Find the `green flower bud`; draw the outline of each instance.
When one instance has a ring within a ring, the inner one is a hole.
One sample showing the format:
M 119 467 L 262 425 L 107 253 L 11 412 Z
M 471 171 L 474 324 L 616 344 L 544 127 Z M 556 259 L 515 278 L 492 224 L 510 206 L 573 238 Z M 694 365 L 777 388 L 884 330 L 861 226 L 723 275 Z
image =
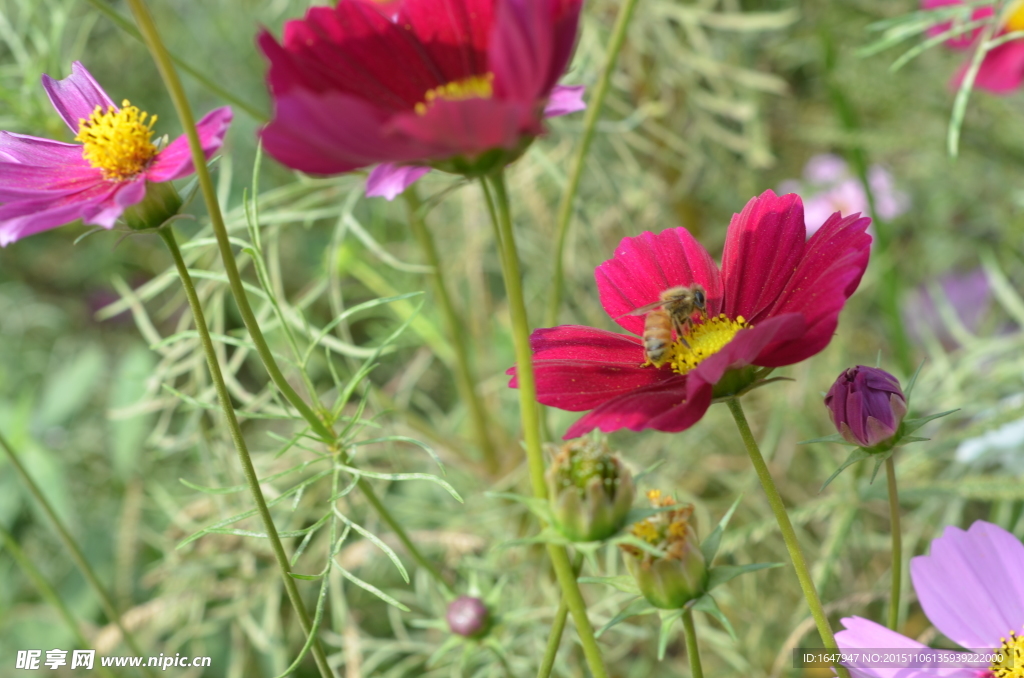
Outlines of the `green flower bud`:
M 565 443 L 557 453 L 546 475 L 551 506 L 557 527 L 568 539 L 578 542 L 601 540 L 615 534 L 623 525 L 635 497 L 635 488 L 631 474 L 617 457 L 611 453 L 606 442 L 596 436 L 577 439 Z
M 682 505 L 678 508 L 659 513 L 635 524 L 630 530 L 634 536 L 661 551 L 665 555 L 659 556 L 633 545 L 621 544 L 627 568 L 636 581 L 642 594 L 653 606 L 664 609 L 678 609 L 704 594 L 707 580 L 707 566 L 699 545 L 696 532 L 690 521 L 693 510 L 693 505 Z M 659 491 L 653 490 L 647 493 L 654 507 L 675 506 L 675 501 L 670 498 L 662 498 Z

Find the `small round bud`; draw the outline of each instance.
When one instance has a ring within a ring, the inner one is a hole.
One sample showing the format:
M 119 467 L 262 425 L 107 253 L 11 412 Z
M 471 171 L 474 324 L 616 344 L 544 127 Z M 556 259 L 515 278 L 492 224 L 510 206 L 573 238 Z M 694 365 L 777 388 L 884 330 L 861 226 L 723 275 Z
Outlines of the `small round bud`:
M 490 618 L 488 609 L 481 599 L 469 596 L 460 596 L 449 604 L 446 614 L 446 620 L 452 633 L 466 637 L 473 638 L 485 635 L 490 625 Z
M 677 508 L 657 514 L 635 524 L 631 529 L 632 535 L 665 554 L 661 557 L 631 544 L 620 544 L 629 571 L 636 581 L 643 595 L 653 606 L 664 609 L 678 609 L 704 594 L 707 580 L 707 566 L 697 538 L 696 531 L 690 522 L 693 510 L 693 505 L 681 505 Z M 676 506 L 672 498 L 662 497 L 660 491 L 652 490 L 647 494 L 654 507 Z
M 858 366 L 842 372 L 829 391 L 824 402 L 838 431 L 846 441 L 867 448 L 873 448 L 894 438 L 907 411 L 906 400 L 897 379 L 889 373 L 877 368 Z
M 568 441 L 558 451 L 546 475 L 551 506 L 558 528 L 568 539 L 578 542 L 601 540 L 615 534 L 623 525 L 635 497 L 635 489 L 631 474 L 617 457 L 611 453 L 606 442 L 597 436 Z

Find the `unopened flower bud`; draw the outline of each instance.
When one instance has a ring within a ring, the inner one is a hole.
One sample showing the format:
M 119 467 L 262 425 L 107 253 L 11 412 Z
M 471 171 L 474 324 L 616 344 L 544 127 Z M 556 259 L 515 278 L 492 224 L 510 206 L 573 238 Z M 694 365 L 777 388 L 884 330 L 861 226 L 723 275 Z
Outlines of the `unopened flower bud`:
M 631 473 L 609 449 L 605 441 L 595 436 L 568 441 L 558 451 L 546 475 L 551 506 L 558 528 L 568 539 L 578 542 L 601 540 L 615 534 L 623 525 L 635 497 L 635 488 Z
M 446 620 L 452 633 L 466 637 L 475 638 L 485 635 L 490 626 L 490 617 L 488 609 L 481 599 L 469 596 L 460 596 L 449 604 L 446 614 Z
M 894 438 L 907 411 L 906 400 L 897 379 L 889 373 L 877 368 L 858 366 L 846 370 L 839 376 L 829 391 L 824 402 L 838 431 L 846 441 L 867 448 L 873 448 Z
M 627 568 L 636 581 L 642 594 L 653 606 L 664 609 L 678 609 L 704 594 L 707 580 L 707 566 L 697 538 L 696 531 L 690 522 L 693 511 L 693 505 L 679 505 L 678 507 L 655 515 L 637 523 L 630 529 L 633 535 L 664 554 L 660 556 L 630 544 L 621 544 Z M 663 497 L 659 491 L 653 490 L 647 493 L 654 507 L 676 506 L 673 498 Z

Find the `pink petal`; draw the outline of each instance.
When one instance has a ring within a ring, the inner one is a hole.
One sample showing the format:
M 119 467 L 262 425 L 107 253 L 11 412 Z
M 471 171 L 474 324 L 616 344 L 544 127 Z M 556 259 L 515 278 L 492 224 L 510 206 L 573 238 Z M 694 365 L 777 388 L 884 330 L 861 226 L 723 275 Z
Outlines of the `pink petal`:
M 704 383 L 713 385 L 719 381 L 727 370 L 739 368 L 754 364 L 761 365 L 760 356 L 772 345 L 800 340 L 806 332 L 806 321 L 800 313 L 788 313 L 769 318 L 755 326 L 738 332 L 732 340 L 717 353 L 704 360 L 688 375 L 692 384 Z
M 858 617 L 848 617 L 841 620 L 845 629 L 835 634 L 836 642 L 841 650 L 853 652 L 859 650 L 874 652 L 884 649 L 904 649 L 912 651 L 927 650 L 926 646 L 872 621 Z M 851 675 L 855 678 L 928 678 L 938 676 L 949 678 L 976 678 L 977 670 L 960 668 L 946 669 L 919 669 L 871 667 L 850 669 Z
M 975 80 L 975 87 L 1002 95 L 1009 94 L 1020 87 L 1024 81 L 1024 40 L 1018 39 L 999 46 L 987 53 L 982 62 Z M 954 80 L 954 86 L 958 88 L 967 70 L 966 63 Z
M 82 156 L 83 146 L 75 144 L 69 144 L 52 140 L 17 134 L 0 130 L 0 161 L 7 161 L 22 164 L 42 166 L 81 165 L 89 166 Z
M 854 215 L 842 219 L 837 212 L 807 241 L 805 253 L 783 292 L 768 314 L 772 316 L 788 313 L 802 313 L 806 322 L 806 335 L 796 340 L 776 343 L 758 358 L 757 364 L 772 367 L 796 363 L 819 352 L 829 343 L 837 325 L 838 316 L 846 301 L 858 286 L 869 259 L 871 238 L 864 232 L 871 220 Z
M 282 47 L 265 31 L 258 38 L 260 47 L 270 61 L 268 80 L 272 93 L 279 96 L 299 87 L 320 93 L 331 92 L 351 95 L 373 106 L 392 113 L 411 109 L 424 98 L 425 92 L 446 82 L 442 73 L 410 33 L 407 22 L 394 23 L 370 3 L 350 1 L 339 2 L 336 7 L 312 7 L 303 20 L 288 21 L 284 27 Z
M 88 165 L 46 166 L 39 166 L 5 162 L 0 162 L 0 176 L 4 177 L 0 185 L 0 203 L 38 199 L 51 199 L 63 195 L 78 193 L 104 181 L 101 171 Z
M 544 111 L 544 117 L 556 117 L 580 111 L 586 109 L 586 104 L 583 100 L 585 89 L 584 85 L 574 86 L 556 85 L 552 91 Z
M 276 97 L 274 118 L 260 133 L 267 152 L 278 161 L 289 167 L 310 173 L 329 174 L 339 173 L 383 162 L 400 161 L 411 161 L 423 156 L 424 148 L 405 139 L 385 137 L 382 128 L 389 116 L 378 109 L 352 96 L 333 92 L 316 93 L 303 89 L 295 89 Z
M 794 194 L 777 196 L 770 189 L 750 200 L 741 213 L 733 216 L 728 228 L 722 262 L 726 315 L 732 319 L 741 315 L 755 326 L 784 290 L 804 252 L 805 230 L 803 207 L 800 197 Z
M 385 163 L 374 168 L 368 177 L 365 193 L 367 197 L 385 197 L 389 202 L 402 193 L 410 186 L 423 176 L 431 171 L 430 167 L 399 165 L 391 163 Z
M 970 47 L 982 29 L 980 27 L 953 38 L 946 40 L 945 44 L 952 49 L 966 49 Z M 944 6 L 963 4 L 962 0 L 923 0 L 921 4 L 922 9 L 933 9 Z M 934 37 L 950 30 L 954 24 L 951 20 L 933 26 L 926 31 L 926 35 Z M 983 6 L 974 9 L 971 15 L 970 21 L 977 20 L 991 16 L 995 10 L 990 6 Z
M 945 529 L 943 536 L 933 541 L 930 555 L 912 558 L 910 565 L 911 577 L 923 609 L 930 620 L 942 633 L 965 648 L 995 648 L 1011 630 L 1021 632 L 1024 622 L 1024 546 L 1016 537 L 996 525 L 977 520 L 966 532 L 951 526 Z
M 105 207 L 114 204 L 114 194 L 117 189 L 109 182 L 100 180 L 90 187 L 76 194 L 11 202 L 0 205 L 0 246 L 5 246 L 22 238 L 72 222 L 86 215 L 91 217 L 102 213 Z M 115 218 L 101 224 L 107 228 L 112 228 Z
M 721 307 L 722 297 L 721 279 L 717 267 L 705 249 L 683 228 L 672 228 L 657 234 L 645 232 L 638 236 L 622 240 L 611 259 L 596 267 L 595 276 L 602 305 L 607 313 L 623 328 L 638 335 L 643 333 L 644 317 L 623 315 L 640 307 L 658 301 L 660 293 L 670 287 L 698 283 L 705 288 L 709 315 L 717 315 Z
M 458 101 L 437 100 L 421 115 L 413 112 L 396 114 L 387 128 L 395 137 L 409 139 L 411 144 L 421 146 L 420 154 L 403 159 L 412 162 L 428 159 L 443 159 L 461 155 L 471 157 L 492 149 L 501 148 L 513 150 L 519 147 L 524 137 L 538 135 L 543 131 L 540 118 L 534 104 L 507 100 L 478 98 Z
M 674 374 L 675 378 L 643 388 L 636 389 L 601 405 L 577 421 L 566 433 L 565 439 L 578 437 L 596 428 L 608 432 L 625 428 L 634 431 L 653 429 L 668 432 L 678 432 L 690 427 L 700 420 L 710 405 L 712 397 L 712 387 L 704 385 L 691 395 L 687 393 L 686 377 Z
M 80 127 L 80 121 L 89 118 L 98 105 L 104 112 L 112 107 L 116 109 L 115 104 L 80 62 L 76 61 L 72 65 L 72 72 L 70 76 L 58 81 L 45 74 L 42 77 L 42 84 L 54 107 L 72 131 L 77 134 Z
M 531 348 L 535 361 L 548 360 L 569 360 L 613 363 L 632 366 L 638 366 L 645 361 L 642 342 L 638 338 L 581 325 L 565 325 L 552 328 L 543 328 L 534 331 L 530 338 Z
M 429 60 L 439 72 L 440 84 L 460 80 L 476 75 L 482 75 L 493 69 L 493 64 L 489 69 L 487 53 L 488 44 L 495 22 L 496 0 L 404 0 L 395 25 L 406 27 L 411 37 L 418 41 Z
M 496 10 L 495 24 L 489 48 L 489 65 L 495 76 L 495 88 L 497 96 L 524 101 L 532 101 L 545 98 L 562 76 L 570 58 L 575 41 L 581 4 L 580 0 L 500 0 Z
M 193 165 L 187 136 L 182 135 L 172 142 L 158 154 L 146 172 L 146 178 L 153 182 L 161 182 L 175 180 L 192 174 L 195 170 Z M 225 135 L 232 120 L 232 111 L 228 106 L 212 110 L 197 123 L 196 127 L 205 156 L 208 160 L 221 147 Z

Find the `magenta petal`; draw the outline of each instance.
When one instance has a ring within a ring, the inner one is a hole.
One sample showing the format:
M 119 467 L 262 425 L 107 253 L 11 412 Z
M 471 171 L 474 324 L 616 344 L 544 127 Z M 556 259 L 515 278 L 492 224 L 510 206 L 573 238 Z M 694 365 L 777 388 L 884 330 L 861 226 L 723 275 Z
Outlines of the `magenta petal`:
M 744 367 L 753 364 L 761 365 L 759 357 L 765 351 L 766 347 L 799 339 L 807 331 L 804 317 L 798 313 L 789 313 L 770 318 L 756 326 L 737 332 L 734 338 L 718 352 L 708 357 L 689 373 L 690 381 L 696 383 L 716 384 L 727 370 Z
M 849 617 L 841 620 L 845 628 L 834 636 L 841 650 L 852 652 L 858 650 L 875 651 L 882 649 L 904 649 L 912 651 L 926 650 L 926 646 L 872 621 L 858 617 Z M 855 678 L 928 678 L 938 676 L 946 678 L 976 678 L 977 670 L 960 668 L 946 669 L 916 669 L 872 667 L 870 668 L 851 668 L 851 675 Z
M 742 315 L 750 323 L 757 324 L 785 288 L 803 253 L 806 238 L 803 207 L 800 197 L 794 194 L 777 196 L 770 189 L 748 202 L 742 212 L 733 216 L 728 227 L 722 261 L 722 274 L 726 304 L 724 311 L 730 319 Z
M 495 19 L 489 46 L 488 65 L 495 75 L 495 92 L 499 97 L 523 101 L 534 101 L 542 96 L 554 52 L 553 17 L 549 8 L 552 3 L 548 0 L 501 0 L 497 5 Z
M 1008 94 L 1019 88 L 1024 82 L 1024 40 L 1018 39 L 1001 45 L 990 51 L 985 55 L 977 74 L 974 86 L 993 93 L 1003 95 Z M 958 87 L 968 66 L 966 63 L 955 82 Z
M 45 74 L 42 77 L 42 84 L 54 107 L 72 131 L 77 135 L 81 120 L 88 119 L 99 105 L 104 112 L 112 107 L 117 108 L 110 98 L 80 62 L 76 61 L 72 65 L 72 72 L 70 76 L 58 81 Z
M 186 134 L 182 135 L 172 142 L 158 154 L 146 172 L 146 179 L 156 183 L 182 178 L 195 172 Z M 233 116 L 230 107 L 223 107 L 211 111 L 198 122 L 196 127 L 205 156 L 208 160 L 220 148 Z
M 585 326 L 573 325 L 565 325 L 535 330 L 531 335 L 530 342 L 535 362 L 543 360 L 571 360 L 613 363 L 639 367 L 645 361 L 642 344 L 638 338 Z
M 370 173 L 367 182 L 365 193 L 367 197 L 383 197 L 390 201 L 403 192 L 420 178 L 431 171 L 430 167 L 400 165 L 388 163 L 376 166 Z
M 586 104 L 583 100 L 585 89 L 584 85 L 574 86 L 557 85 L 552 91 L 544 111 L 544 117 L 556 117 L 580 111 L 586 109 Z
M 275 118 L 260 132 L 267 153 L 286 166 L 310 173 L 329 174 L 344 172 L 382 162 L 413 160 L 422 156 L 422 148 L 405 140 L 384 137 L 381 128 L 388 118 L 387 114 L 352 96 L 330 92 L 320 94 L 297 88 L 276 97 Z
M 488 71 L 487 44 L 495 23 L 496 0 L 403 0 L 395 24 L 405 28 L 420 45 L 428 60 L 438 72 L 440 83 L 461 80 L 474 75 L 482 75 Z M 405 68 L 404 63 L 400 63 L 399 68 Z
M 912 558 L 910 565 L 911 576 L 922 607 L 933 624 L 950 639 L 966 648 L 995 648 L 1011 630 L 1021 632 L 1024 619 L 1024 545 L 1014 536 L 996 525 L 978 520 L 966 532 L 955 527 L 947 527 L 942 536 L 932 542 L 930 555 Z
M 806 335 L 794 341 L 776 344 L 759 357 L 757 364 L 772 367 L 792 364 L 818 353 L 829 343 L 836 329 L 839 314 L 847 300 L 857 288 L 869 260 L 871 237 L 865 232 L 871 221 L 856 214 L 842 219 L 837 212 L 807 242 L 804 255 L 785 290 L 770 311 L 770 315 L 796 312 L 804 314 L 807 325 Z
M 0 161 L 4 161 L 37 166 L 78 165 L 89 166 L 82 156 L 83 146 L 75 144 L 69 144 L 52 140 L 17 134 L 4 131 L 0 131 Z
M 661 292 L 671 287 L 699 283 L 705 288 L 709 315 L 717 315 L 721 307 L 722 297 L 721 279 L 717 267 L 708 253 L 685 228 L 671 228 L 656 234 L 645 232 L 635 237 L 623 239 L 616 250 L 613 258 L 601 264 L 594 272 L 602 305 L 607 313 L 623 328 L 638 335 L 643 333 L 644 320 L 642 316 L 624 315 L 640 307 L 658 301 Z
M 0 185 L 0 203 L 40 199 L 54 199 L 60 196 L 80 192 L 96 184 L 104 181 L 101 171 L 86 164 L 39 166 L 0 161 L 0 176 L 4 177 Z
M 492 149 L 501 148 L 513 150 L 519 146 L 523 137 L 542 133 L 541 121 L 534 103 L 505 100 L 476 98 L 458 101 L 435 100 L 422 115 L 412 112 L 396 114 L 388 127 L 399 137 L 404 137 L 423 148 L 420 155 L 408 157 L 410 161 L 425 158 L 447 158 L 460 155 L 473 156 Z
M 608 401 L 587 414 L 570 427 L 564 438 L 568 439 L 580 436 L 596 428 L 608 432 L 625 428 L 634 431 L 653 429 L 668 432 L 678 432 L 691 427 L 701 419 L 712 402 L 712 387 L 705 385 L 698 389 L 696 393 L 688 395 L 686 376 L 674 375 L 671 379 L 646 387 L 637 389 Z
M 20 239 L 37 233 L 55 228 L 79 219 L 92 218 L 102 214 L 112 206 L 117 207 L 114 198 L 116 189 L 110 182 L 98 181 L 92 186 L 76 194 L 17 201 L 0 205 L 0 246 L 5 246 Z M 117 215 L 112 219 L 103 219 L 102 225 L 107 228 L 111 228 Z

